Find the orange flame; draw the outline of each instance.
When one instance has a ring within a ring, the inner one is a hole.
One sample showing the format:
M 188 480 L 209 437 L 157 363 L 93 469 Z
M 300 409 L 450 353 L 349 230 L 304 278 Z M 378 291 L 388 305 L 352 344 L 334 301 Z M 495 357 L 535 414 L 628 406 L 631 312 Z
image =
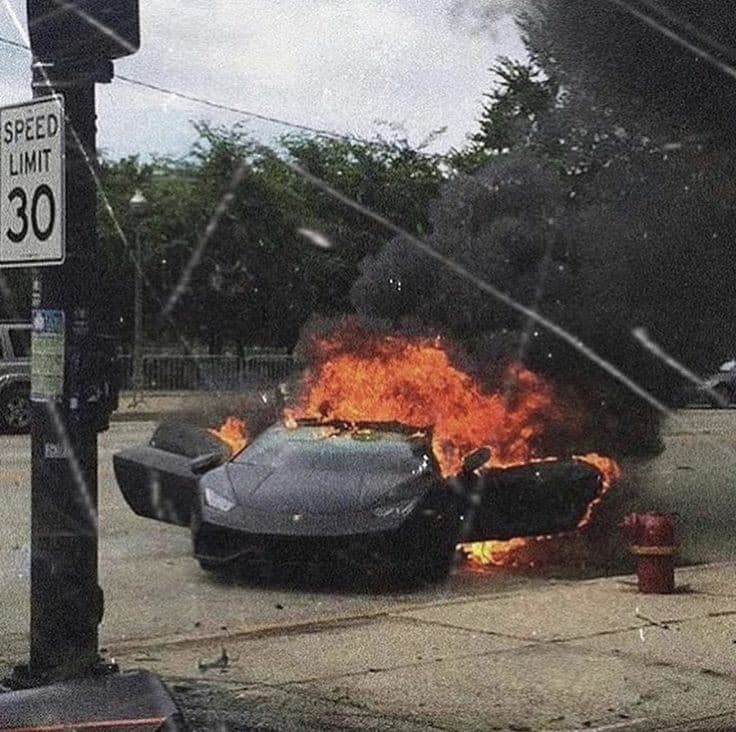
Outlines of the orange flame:
M 229 446 L 232 456 L 243 450 L 247 445 L 250 439 L 245 421 L 230 415 L 218 429 L 210 429 L 209 431 Z
M 602 476 L 604 484 L 604 488 L 608 489 L 620 479 L 621 475 L 621 469 L 617 462 L 610 457 L 602 456 L 596 453 L 591 453 L 581 456 L 575 456 L 575 459 L 592 465 L 598 469 Z
M 507 467 L 535 461 L 558 459 L 538 456 L 538 441 L 552 428 L 578 422 L 577 416 L 557 403 L 550 385 L 545 380 L 518 364 L 509 366 L 498 390 L 485 390 L 475 378 L 454 363 L 443 339 L 376 334 L 361 327 L 357 322 L 348 320 L 326 337 L 315 339 L 311 344 L 314 366 L 305 373 L 303 395 L 296 408 L 284 411 L 286 426 L 295 426 L 299 418 L 375 422 L 388 421 L 432 429 L 434 453 L 445 477 L 460 473 L 463 457 L 479 447 L 487 446 L 492 450 L 488 467 Z M 518 565 L 533 566 L 540 550 L 558 535 L 465 544 L 461 547 L 472 565 Z M 594 454 L 575 457 L 596 467 L 602 475 L 603 487 L 601 494 L 588 508 L 578 525 L 579 530 L 589 525 L 595 508 L 621 474 L 614 460 Z
M 296 418 L 380 422 L 398 422 L 419 427 L 432 427 L 433 448 L 444 476 L 460 473 L 464 456 L 482 445 L 491 448 L 490 466 L 502 466 L 527 462 L 535 456 L 535 443 L 551 422 L 558 422 L 563 418 L 561 409 L 555 402 L 551 388 L 543 379 L 520 365 L 509 366 L 499 390 L 490 392 L 483 389 L 476 379 L 454 364 L 441 339 L 396 337 L 364 333 L 354 346 L 341 344 L 338 338 L 330 337 L 314 343 L 322 362 L 305 374 L 306 389 L 298 406 L 284 415 L 288 424 Z
M 553 461 L 558 458 L 540 455 L 542 437 L 579 422 L 577 415 L 559 405 L 549 383 L 519 364 L 510 365 L 496 390 L 485 389 L 476 378 L 456 364 L 444 339 L 387 335 L 369 331 L 354 320 L 346 320 L 329 335 L 315 339 L 310 343 L 312 367 L 304 373 L 302 394 L 296 405 L 284 410 L 284 424 L 295 429 L 299 419 L 336 420 L 348 422 L 395 422 L 432 430 L 432 447 L 444 477 L 459 474 L 464 457 L 482 445 L 491 448 L 489 467 L 506 467 L 540 461 Z M 559 552 L 559 543 L 572 534 L 516 538 L 506 541 L 486 541 L 460 546 L 471 566 L 533 566 L 555 547 Z M 590 525 L 595 508 L 620 476 L 620 468 L 613 459 L 593 453 L 573 458 L 591 464 L 602 474 L 602 492 L 589 506 L 579 522 L 578 530 Z M 230 416 L 218 430 L 210 430 L 238 453 L 250 440 L 244 421 Z

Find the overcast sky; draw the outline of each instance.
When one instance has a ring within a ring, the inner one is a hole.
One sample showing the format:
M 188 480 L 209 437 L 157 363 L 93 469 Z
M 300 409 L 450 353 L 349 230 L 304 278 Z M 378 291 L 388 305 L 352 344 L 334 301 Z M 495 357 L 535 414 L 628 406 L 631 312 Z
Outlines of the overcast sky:
M 440 126 L 449 128 L 433 147 L 443 149 L 459 145 L 473 129 L 492 78 L 488 70 L 499 54 L 519 58 L 526 56 L 511 15 L 513 0 L 237 0 L 141 0 L 142 48 L 135 56 L 116 62 L 115 72 L 229 105 L 315 127 L 366 137 L 391 134 L 386 124 L 399 125 L 412 143 L 419 143 Z M 117 81 L 98 88 L 99 146 L 113 157 L 151 153 L 177 155 L 185 153 L 194 138 L 190 120 L 205 119 L 230 126 L 240 117 Z M 29 55 L 0 45 L 0 105 L 29 99 Z M 0 0 L 0 36 L 23 40 L 7 9 L 12 8 L 25 26 L 25 0 Z M 271 124 L 249 122 L 253 135 L 266 141 L 288 130 Z

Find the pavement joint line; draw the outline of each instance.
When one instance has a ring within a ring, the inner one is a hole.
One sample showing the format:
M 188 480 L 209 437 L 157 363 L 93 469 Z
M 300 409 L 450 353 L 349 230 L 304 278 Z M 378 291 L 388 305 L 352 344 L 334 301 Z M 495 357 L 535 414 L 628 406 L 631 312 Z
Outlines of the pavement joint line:
M 593 632 L 588 634 L 573 636 L 569 636 L 562 638 L 551 638 L 547 642 L 553 644 L 562 644 L 573 641 L 580 641 L 619 634 L 636 630 L 650 628 L 658 628 L 661 630 L 667 630 L 656 623 L 648 622 L 644 622 L 641 624 Z M 673 620 L 665 621 L 673 626 L 683 621 Z
M 726 593 L 714 592 L 706 590 L 699 590 L 695 591 L 680 594 L 680 596 L 701 597 L 707 597 L 728 600 L 736 600 L 736 593 Z
M 516 635 L 460 626 L 446 622 L 415 617 L 389 614 L 389 619 L 397 620 L 408 624 L 441 627 L 455 631 L 460 631 L 472 634 L 533 643 L 540 642 L 539 639 Z
M 705 596 L 714 598 L 727 599 L 732 599 L 736 600 L 736 593 L 721 593 L 709 591 L 700 591 L 698 594 Z
M 408 669 L 426 668 L 444 663 L 474 659 L 485 658 L 512 650 L 516 651 L 538 645 L 532 642 L 518 648 L 512 649 L 500 649 L 471 653 L 449 654 L 444 656 L 424 659 L 381 667 L 371 667 L 366 669 L 321 676 L 317 676 L 274 684 L 274 686 L 286 688 L 295 685 L 337 680 L 386 673 Z
M 407 609 L 390 611 L 395 613 L 410 612 L 437 607 L 444 607 L 469 604 L 477 602 L 485 602 L 513 598 L 525 593 L 529 591 L 529 585 L 507 590 L 500 592 L 490 592 L 480 593 L 470 596 L 440 598 L 420 603 Z M 552 588 L 561 587 L 574 587 L 582 582 L 559 583 L 555 581 L 549 581 L 543 586 L 535 588 L 541 591 L 546 591 Z
M 722 561 L 704 562 L 697 564 L 693 564 L 686 567 L 678 567 L 676 572 L 689 574 L 698 573 L 704 571 L 722 569 L 730 567 L 732 568 L 736 567 L 736 561 L 732 560 L 726 560 Z
M 693 723 L 713 721 L 720 719 L 730 719 L 734 725 L 729 728 L 723 728 L 724 730 L 736 728 L 736 706 L 729 711 L 713 715 L 709 715 L 671 723 L 664 722 L 659 728 L 661 730 L 672 730 L 675 732 L 680 729 L 692 730 Z
M 584 727 L 574 728 L 568 732 L 600 732 L 618 729 L 631 729 L 638 726 L 642 723 L 652 721 L 647 718 L 637 718 L 635 719 L 624 720 L 620 722 L 594 727 Z
M 645 628 L 658 628 L 665 630 L 670 628 L 661 628 L 662 624 L 673 626 L 681 626 L 685 624 L 724 616 L 736 615 L 736 611 L 730 611 L 711 613 L 685 618 L 668 618 L 656 622 L 642 619 L 642 623 L 610 629 L 603 630 L 581 635 L 575 635 L 558 638 L 545 638 L 512 634 L 467 627 L 441 621 L 402 615 L 404 613 L 413 611 L 400 611 L 396 613 L 390 613 L 388 617 L 415 624 L 425 624 L 494 637 L 516 640 L 539 644 L 560 644 L 572 641 L 578 641 L 619 634 Z M 680 627 L 673 627 L 675 631 Z
M 283 635 L 284 636 L 319 632 L 323 629 L 331 629 L 372 623 L 382 620 L 391 620 L 403 613 L 415 612 L 430 608 L 447 606 L 494 599 L 509 596 L 505 593 L 489 593 L 472 597 L 458 598 L 452 600 L 410 604 L 399 610 L 381 610 L 353 615 L 338 616 L 317 620 L 309 620 L 286 624 L 270 624 L 250 629 L 220 632 L 192 637 L 182 637 L 162 636 L 154 638 L 141 638 L 111 639 L 106 642 L 106 647 L 114 647 L 118 653 L 138 649 L 189 646 L 220 641 L 224 639 L 256 639 Z M 457 626 L 456 630 L 469 630 Z
M 582 635 L 551 639 L 546 642 L 555 643 L 563 643 L 571 641 L 577 641 L 612 635 L 615 635 L 640 629 L 651 628 L 658 628 L 665 631 L 671 629 L 676 630 L 680 630 L 684 625 L 709 619 L 726 616 L 736 615 L 736 611 L 725 611 L 713 613 L 709 612 L 702 615 L 698 615 L 685 618 L 666 618 L 662 620 L 654 621 L 648 621 L 642 618 L 644 622 L 641 624 L 612 629 L 608 629 Z M 674 626 L 673 628 L 661 627 L 664 626 Z
M 685 625 L 714 618 L 736 615 L 736 610 L 709 612 L 704 614 L 692 616 L 684 618 L 666 618 L 662 620 L 654 621 L 648 621 L 642 617 L 643 623 L 622 628 L 608 629 L 588 634 L 557 639 L 550 641 L 557 643 L 571 641 L 585 640 L 602 636 L 614 635 L 644 628 L 658 628 L 665 631 L 670 629 L 679 630 Z M 672 628 L 662 627 L 663 626 L 676 626 Z
M 461 630 L 486 636 L 516 640 L 538 645 L 553 644 L 560 644 L 571 641 L 584 640 L 601 636 L 612 635 L 648 627 L 657 627 L 656 623 L 644 622 L 640 624 L 595 632 L 578 636 L 569 636 L 561 638 L 548 638 L 533 636 L 516 635 L 456 625 L 441 621 L 413 617 L 399 618 L 418 624 L 427 624 L 454 630 Z M 666 622 L 674 625 L 685 621 L 673 620 L 667 620 Z M 705 616 L 698 618 L 690 618 L 690 620 L 703 619 Z
M 107 650 L 114 649 L 118 654 L 132 652 L 137 650 L 183 648 L 227 641 L 255 640 L 266 638 L 318 633 L 323 630 L 341 629 L 370 624 L 390 617 L 386 610 L 349 616 L 337 616 L 321 620 L 311 620 L 279 625 L 273 624 L 245 630 L 237 630 L 187 637 L 134 638 L 117 640 L 111 639 L 104 644 Z
M 567 650 L 577 654 L 593 653 L 626 660 L 648 668 L 668 668 L 680 674 L 687 674 L 706 675 L 716 678 L 732 681 L 736 679 L 736 672 L 732 673 L 722 672 L 699 665 L 690 665 L 676 661 L 666 661 L 651 659 L 632 651 L 623 651 L 616 649 L 602 649 L 592 648 L 586 645 L 571 645 L 570 640 L 585 640 L 585 638 L 554 642 L 559 647 L 563 647 Z

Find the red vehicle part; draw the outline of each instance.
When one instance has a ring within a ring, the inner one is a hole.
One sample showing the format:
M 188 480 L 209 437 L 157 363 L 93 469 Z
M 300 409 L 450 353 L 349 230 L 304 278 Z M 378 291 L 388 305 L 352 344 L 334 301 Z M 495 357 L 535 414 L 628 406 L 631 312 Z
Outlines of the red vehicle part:
M 674 575 L 674 558 L 678 547 L 675 538 L 675 525 L 673 515 L 651 512 L 642 514 L 631 514 L 623 520 L 621 527 L 630 545 L 630 550 L 636 558 L 639 591 L 643 593 L 671 593 L 675 590 Z

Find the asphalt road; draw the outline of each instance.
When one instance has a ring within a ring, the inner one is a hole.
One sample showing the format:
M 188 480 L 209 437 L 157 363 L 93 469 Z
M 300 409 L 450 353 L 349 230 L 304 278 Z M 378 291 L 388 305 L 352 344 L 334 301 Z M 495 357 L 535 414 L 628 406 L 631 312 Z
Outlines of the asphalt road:
M 102 644 L 120 652 L 165 641 L 176 642 L 252 631 L 268 633 L 271 629 L 334 622 L 373 616 L 417 605 L 425 606 L 435 600 L 507 591 L 520 584 L 547 583 L 551 572 L 513 572 L 498 570 L 480 574 L 461 568 L 445 585 L 392 594 L 334 582 L 328 567 L 316 575 L 219 580 L 202 571 L 191 557 L 188 531 L 136 517 L 122 500 L 112 474 L 111 456 L 116 450 L 145 441 L 155 425 L 149 422 L 117 422 L 100 439 L 100 577 L 106 596 L 106 612 L 101 631 Z M 736 544 L 730 539 L 736 520 L 732 475 L 736 461 L 736 410 L 689 410 L 676 414 L 668 423 L 665 438 L 667 450 L 651 462 L 625 465 L 627 480 L 612 502 L 618 511 L 639 508 L 679 512 L 687 538 L 683 556 L 690 561 L 736 559 Z M 26 653 L 28 618 L 30 500 L 29 437 L 0 435 L 0 488 L 3 493 L 0 544 L 0 664 L 15 662 Z M 566 580 L 575 579 L 577 570 L 568 573 L 562 568 L 556 576 Z

